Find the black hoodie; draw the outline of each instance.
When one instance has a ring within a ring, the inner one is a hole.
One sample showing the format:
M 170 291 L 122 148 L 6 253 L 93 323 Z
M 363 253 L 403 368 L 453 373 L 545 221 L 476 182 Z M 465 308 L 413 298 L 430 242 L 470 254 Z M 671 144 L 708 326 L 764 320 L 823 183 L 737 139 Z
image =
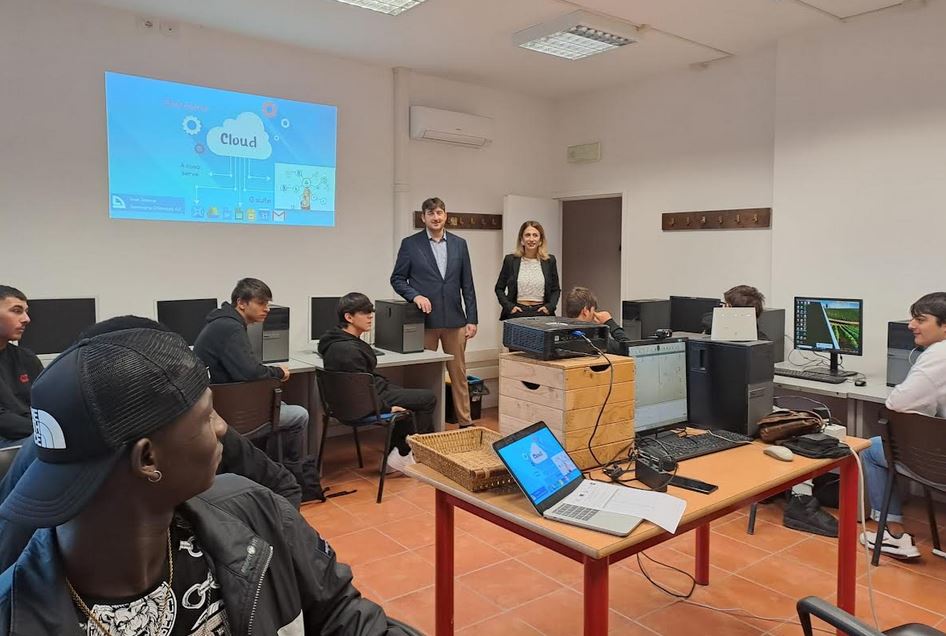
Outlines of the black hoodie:
M 325 369 L 329 371 L 354 372 L 364 372 L 373 374 L 376 391 L 386 407 L 390 407 L 384 399 L 384 392 L 389 383 L 388 379 L 376 373 L 377 358 L 372 347 L 361 339 L 337 327 L 329 330 L 319 338 L 318 351 L 322 357 Z
M 30 413 L 30 392 L 32 384 L 43 370 L 43 366 L 37 356 L 27 349 L 9 342 L 4 349 L 0 350 L 0 440 L 16 440 L 33 435 L 32 419 Z
M 246 329 L 246 322 L 230 303 L 224 302 L 220 308 L 209 313 L 206 319 L 206 324 L 195 341 L 194 352 L 208 367 L 212 383 L 244 382 L 268 378 L 283 379 L 283 370 L 279 367 L 262 365 L 253 353 Z

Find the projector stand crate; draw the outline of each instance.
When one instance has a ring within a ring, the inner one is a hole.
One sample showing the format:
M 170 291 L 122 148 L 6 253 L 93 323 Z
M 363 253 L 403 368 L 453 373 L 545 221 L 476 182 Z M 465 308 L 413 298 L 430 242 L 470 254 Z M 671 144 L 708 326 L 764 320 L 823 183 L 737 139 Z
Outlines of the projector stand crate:
M 584 357 L 555 360 L 539 360 L 522 353 L 504 353 L 500 360 L 499 431 L 506 435 L 543 420 L 563 445 L 577 465 L 583 469 L 624 456 L 633 437 L 635 364 L 632 358 L 608 354 L 614 368 L 613 386 L 592 442 L 596 463 L 588 449 L 588 443 L 611 384 L 611 373 L 604 357 Z

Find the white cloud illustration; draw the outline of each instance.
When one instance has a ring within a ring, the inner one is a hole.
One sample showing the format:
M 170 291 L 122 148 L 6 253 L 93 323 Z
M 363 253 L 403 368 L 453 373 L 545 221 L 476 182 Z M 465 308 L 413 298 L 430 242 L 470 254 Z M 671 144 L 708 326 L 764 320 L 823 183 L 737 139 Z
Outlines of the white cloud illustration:
M 212 128 L 207 135 L 207 145 L 212 152 L 218 155 L 254 159 L 267 159 L 271 156 L 272 150 L 268 134 L 264 129 L 262 120 L 255 114 L 251 112 L 243 112 L 235 119 L 226 119 L 222 125 Z

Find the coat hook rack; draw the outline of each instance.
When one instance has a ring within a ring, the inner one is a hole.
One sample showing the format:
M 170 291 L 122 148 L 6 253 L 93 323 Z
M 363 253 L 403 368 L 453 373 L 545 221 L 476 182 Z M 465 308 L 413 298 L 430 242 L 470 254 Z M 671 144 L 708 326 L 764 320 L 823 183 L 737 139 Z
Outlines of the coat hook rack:
M 662 230 L 667 231 L 699 230 L 720 229 L 737 229 L 741 230 L 758 229 L 767 229 L 771 227 L 772 208 L 748 208 L 746 209 L 718 210 L 679 212 L 668 212 L 662 214 Z

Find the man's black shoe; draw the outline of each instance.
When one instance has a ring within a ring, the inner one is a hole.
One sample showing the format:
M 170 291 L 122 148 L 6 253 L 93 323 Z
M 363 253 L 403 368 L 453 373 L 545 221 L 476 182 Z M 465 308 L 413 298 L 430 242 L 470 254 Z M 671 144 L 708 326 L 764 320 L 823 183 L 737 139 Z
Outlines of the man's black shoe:
M 783 525 L 788 528 L 829 537 L 838 537 L 838 522 L 834 517 L 822 509 L 819 502 L 815 497 L 808 495 L 793 495 L 785 508 L 783 518 Z

